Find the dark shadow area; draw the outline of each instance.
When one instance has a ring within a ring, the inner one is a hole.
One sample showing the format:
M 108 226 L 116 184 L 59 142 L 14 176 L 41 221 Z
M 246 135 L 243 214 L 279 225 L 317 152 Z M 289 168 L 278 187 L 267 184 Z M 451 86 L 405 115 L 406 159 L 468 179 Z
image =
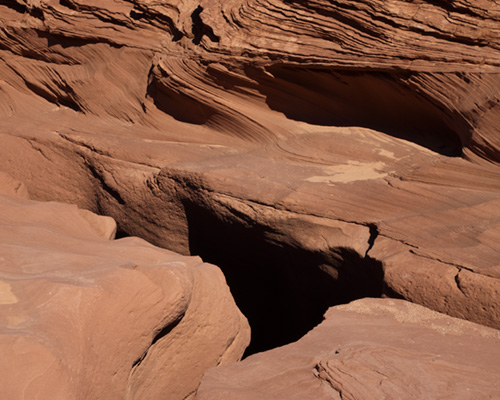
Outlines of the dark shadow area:
M 195 204 L 185 204 L 189 227 L 189 241 L 191 254 L 201 256 L 204 261 L 218 265 L 224 273 L 234 298 L 239 308 L 248 319 L 252 330 L 252 341 L 244 356 L 287 344 L 297 340 L 322 321 L 324 313 L 328 307 L 365 297 L 380 297 L 382 293 L 383 281 L 382 263 L 368 257 L 363 257 L 351 250 L 343 248 L 335 249 L 328 253 L 311 252 L 285 243 L 278 243 L 270 239 L 271 229 L 255 225 L 249 226 L 222 220 L 205 209 Z
M 266 75 L 262 71 L 247 69 L 249 77 L 260 82 L 259 91 L 266 96 L 266 102 L 271 109 L 284 113 L 288 118 L 318 125 L 331 126 L 357 126 L 373 129 L 417 144 L 446 156 L 462 156 L 462 140 L 467 141 L 448 125 L 447 113 L 422 95 L 408 84 L 409 74 L 393 72 L 320 69 L 306 68 L 280 64 L 269 67 L 268 71 L 272 76 Z
M 41 20 L 42 21 L 46 20 L 45 19 L 43 12 L 41 9 L 34 7 L 32 7 L 29 12 L 31 16 L 32 16 Z
M 22 14 L 29 14 L 34 17 L 44 21 L 44 17 L 43 12 L 41 9 L 34 6 L 30 6 L 16 2 L 15 0 L 3 0 L 0 4 Z
M 72 1 L 68 0 L 59 0 L 59 4 L 70 9 L 75 11 L 79 11 L 79 9 L 78 5 L 73 3 Z
M 215 115 L 216 111 L 210 107 L 191 97 L 182 93 L 174 87 L 168 86 L 168 76 L 164 77 L 160 80 L 155 76 L 153 71 L 150 71 L 149 83 L 147 89 L 147 94 L 153 101 L 156 107 L 161 111 L 171 116 L 178 121 L 200 125 L 207 123 L 211 117 Z M 162 82 L 163 78 L 167 81 L 167 85 Z
M 0 4 L 11 9 L 19 13 L 25 14 L 23 13 L 28 13 L 28 8 L 26 5 L 18 3 L 17 1 L 13 0 L 5 0 Z
M 131 236 L 128 232 L 123 229 L 122 229 L 121 225 L 117 222 L 117 230 L 115 236 L 115 240 L 122 239 L 120 238 L 125 238 Z
M 193 12 L 191 15 L 192 23 L 192 32 L 194 36 L 193 43 L 197 45 L 202 41 L 203 36 L 207 36 L 212 42 L 219 42 L 220 38 L 216 35 L 214 33 L 212 28 L 203 22 L 200 15 L 203 10 L 203 8 L 200 4 Z

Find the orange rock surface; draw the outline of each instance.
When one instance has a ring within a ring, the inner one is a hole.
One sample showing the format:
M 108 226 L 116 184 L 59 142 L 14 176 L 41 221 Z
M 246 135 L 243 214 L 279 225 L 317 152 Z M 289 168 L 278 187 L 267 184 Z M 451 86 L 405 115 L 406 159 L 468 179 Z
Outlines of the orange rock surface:
M 270 398 L 278 400 L 313 399 L 348 399 L 365 400 L 377 398 L 406 400 L 426 398 L 487 399 L 500 397 L 499 331 L 437 313 L 423 307 L 400 300 L 388 299 L 362 299 L 346 305 L 331 308 L 325 315 L 325 321 L 296 343 L 252 356 L 238 364 L 209 370 L 203 379 L 195 400 L 229 399 L 244 400 Z
M 222 268 L 237 304 L 250 321 L 253 339 L 249 352 L 261 351 L 296 340 L 318 323 L 327 307 L 365 297 L 385 296 L 402 298 L 440 312 L 495 328 L 500 326 L 500 5 L 491 0 L 353 0 L 175 0 L 163 1 L 129 0 L 11 0 L 0 3 L 0 169 L 24 184 L 32 199 L 63 201 L 117 220 L 119 235 L 136 235 L 158 246 L 186 255 L 198 255 Z
M 153 246 L 137 238 L 113 239 L 116 226 L 111 218 L 99 216 L 71 205 L 53 202 L 41 203 L 0 193 L 0 329 L 1 373 L 0 398 L 5 399 L 122 399 L 191 398 L 205 370 L 210 367 L 238 360 L 249 342 L 249 326 L 235 305 L 219 269 L 194 257 L 185 257 Z

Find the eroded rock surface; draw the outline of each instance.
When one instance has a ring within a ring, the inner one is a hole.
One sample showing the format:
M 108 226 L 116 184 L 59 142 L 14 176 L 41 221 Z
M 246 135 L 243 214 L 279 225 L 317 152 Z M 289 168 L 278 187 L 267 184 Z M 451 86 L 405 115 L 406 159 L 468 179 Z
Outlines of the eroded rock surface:
M 332 399 L 365 400 L 377 398 L 394 399 L 454 398 L 459 399 L 492 399 L 500 396 L 500 362 L 500 331 L 444 315 L 405 301 L 392 299 L 363 299 L 341 306 L 331 308 L 325 315 L 325 321 L 297 342 L 277 349 L 251 356 L 238 364 L 209 370 L 203 379 L 197 394 L 196 400 L 233 399 L 237 400 L 268 399 Z
M 255 327 L 253 335 L 270 341 L 254 346 L 256 351 L 295 340 L 320 320 L 328 305 L 383 293 L 401 297 L 452 315 L 500 328 L 500 195 L 499 143 L 500 111 L 500 8 L 494 1 L 307 0 L 154 1 L 14 0 L 0 4 L 0 168 L 24 182 L 34 199 L 66 201 L 117 219 L 120 231 L 142 237 L 153 243 L 186 254 L 198 254 L 222 268 L 243 311 Z
M 138 238 L 113 239 L 116 227 L 111 218 L 98 216 L 75 206 L 54 202 L 42 203 L 0 193 L 0 351 L 1 399 L 191 399 L 205 370 L 210 367 L 238 360 L 248 343 L 250 334 L 247 322 L 236 307 L 220 270 L 196 257 L 186 257 L 153 246 Z

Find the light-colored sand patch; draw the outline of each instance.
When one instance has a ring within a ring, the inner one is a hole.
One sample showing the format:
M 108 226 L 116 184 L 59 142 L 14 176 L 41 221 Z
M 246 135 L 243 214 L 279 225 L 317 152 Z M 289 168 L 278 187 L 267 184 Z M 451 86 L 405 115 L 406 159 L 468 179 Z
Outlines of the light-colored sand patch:
M 378 149 L 377 152 L 379 155 L 390 159 L 396 159 L 395 154 L 392 152 L 385 149 Z
M 11 304 L 17 303 L 18 301 L 17 297 L 13 294 L 11 290 L 11 286 L 8 283 L 0 281 L 0 305 Z
M 13 329 L 17 328 L 22 324 L 28 320 L 26 317 L 22 316 L 12 315 L 14 316 L 9 315 L 8 317 L 7 315 L 7 326 L 8 328 Z
M 324 167 L 323 170 L 326 175 L 314 176 L 305 179 L 309 182 L 320 183 L 344 183 L 364 180 L 368 180 L 381 178 L 387 175 L 387 172 L 382 172 L 381 169 L 386 165 L 382 162 L 375 162 L 363 163 L 355 161 L 349 161 L 348 164 Z

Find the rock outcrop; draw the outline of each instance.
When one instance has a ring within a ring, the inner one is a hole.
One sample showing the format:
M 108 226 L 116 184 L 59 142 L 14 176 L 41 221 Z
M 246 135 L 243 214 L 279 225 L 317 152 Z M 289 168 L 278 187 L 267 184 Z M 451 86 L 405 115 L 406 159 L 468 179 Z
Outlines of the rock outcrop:
M 220 270 L 196 257 L 186 257 L 153 246 L 138 238 L 124 238 L 112 241 L 117 227 L 111 218 L 99 216 L 71 205 L 53 202 L 41 203 L 0 193 L 0 373 L 2 380 L 0 395 L 1 399 L 188 399 L 192 397 L 203 374 L 209 367 L 239 360 L 250 339 L 248 323 L 236 307 Z M 10 192 L 20 185 L 13 180 L 0 177 L 4 184 L 1 191 Z
M 500 92 L 500 8 L 496 2 L 473 0 L 426 1 L 376 0 L 291 0 L 169 1 L 11 0 L 0 4 L 0 168 L 25 183 L 34 199 L 65 201 L 116 219 L 120 231 L 141 237 L 155 244 L 185 254 L 197 254 L 223 268 L 237 302 L 254 329 L 253 352 L 296 340 L 320 320 L 328 306 L 366 296 L 390 295 L 404 298 L 448 314 L 493 327 L 500 328 L 500 168 Z
M 254 355 L 235 365 L 211 369 L 204 376 L 195 400 L 208 400 L 223 399 L 246 400 L 269 398 L 277 400 L 314 399 L 322 400 L 339 399 L 357 400 L 380 399 L 421 399 L 425 398 L 492 399 L 500 396 L 500 363 L 500 331 L 437 313 L 418 305 L 395 299 L 362 299 L 349 304 L 331 308 L 325 315 L 325 321 L 297 342 L 274 350 Z

